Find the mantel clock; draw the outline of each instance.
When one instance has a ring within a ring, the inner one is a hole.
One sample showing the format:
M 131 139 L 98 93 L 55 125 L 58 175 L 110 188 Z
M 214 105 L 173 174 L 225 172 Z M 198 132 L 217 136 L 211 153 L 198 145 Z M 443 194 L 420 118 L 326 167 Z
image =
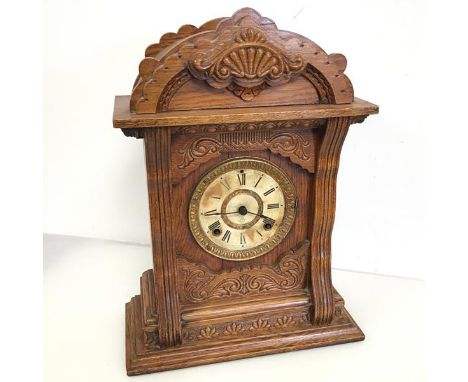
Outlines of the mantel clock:
M 279 30 L 274 22 L 245 7 L 230 17 L 211 20 L 199 27 L 184 25 L 175 33 L 168 33 L 146 49 L 131 96 L 116 96 L 113 123 L 127 135 L 144 139 L 151 226 L 153 267 L 141 276 L 141 293 L 126 304 L 126 354 L 128 375 L 133 375 L 286 351 L 363 340 L 364 335 L 344 307 L 344 302 L 331 283 L 331 235 L 334 218 L 336 179 L 341 148 L 350 125 L 378 112 L 378 106 L 354 97 L 351 82 L 344 73 L 347 61 L 342 54 L 328 54 L 312 41 L 295 33 Z

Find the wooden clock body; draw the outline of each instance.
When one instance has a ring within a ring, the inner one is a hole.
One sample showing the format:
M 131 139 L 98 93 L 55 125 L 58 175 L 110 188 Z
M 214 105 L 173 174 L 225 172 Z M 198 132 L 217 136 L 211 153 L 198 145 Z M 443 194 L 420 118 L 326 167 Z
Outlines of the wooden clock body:
M 335 190 L 340 151 L 350 125 L 378 112 L 378 106 L 354 98 L 352 85 L 344 73 L 346 59 L 340 54 L 328 55 L 312 41 L 293 33 L 278 30 L 274 23 L 251 9 L 242 9 L 229 18 L 212 20 L 200 27 L 185 25 L 176 33 L 165 34 L 158 43 L 147 47 L 131 96 L 116 96 L 113 127 L 121 128 L 126 135 L 144 139 L 146 158 L 154 267 L 141 276 L 141 294 L 132 298 L 126 306 L 126 346 L 128 375 L 133 375 L 273 353 L 362 340 L 364 335 L 344 307 L 344 301 L 333 287 L 331 279 L 331 237 L 335 208 Z M 208 253 L 195 239 L 190 229 L 188 210 L 191 196 L 200 179 L 223 161 L 234 158 L 259 158 L 280 167 L 293 183 L 297 198 L 296 214 L 289 233 L 273 248 L 261 256 L 241 261 L 223 259 Z

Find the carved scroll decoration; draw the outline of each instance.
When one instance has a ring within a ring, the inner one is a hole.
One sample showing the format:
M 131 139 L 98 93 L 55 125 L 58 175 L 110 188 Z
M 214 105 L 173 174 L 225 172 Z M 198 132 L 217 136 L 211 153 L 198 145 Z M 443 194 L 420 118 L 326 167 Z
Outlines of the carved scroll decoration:
M 215 88 L 227 88 L 245 101 L 250 101 L 267 85 L 272 86 L 288 82 L 293 76 L 300 74 L 305 67 L 304 59 L 299 55 L 289 57 L 282 53 L 279 48 L 268 42 L 263 33 L 252 27 L 240 30 L 230 45 L 220 51 L 218 46 L 206 52 L 195 54 L 188 67 L 193 76 L 199 79 L 204 80 L 211 86 Z
M 306 272 L 307 250 L 311 244 L 307 240 L 300 243 L 294 248 L 284 253 L 274 266 L 255 266 L 217 273 L 213 272 L 203 265 L 194 263 L 179 255 L 177 260 L 180 284 L 180 298 L 183 303 L 189 303 L 205 301 L 210 299 L 228 296 L 242 296 L 262 293 L 268 291 L 285 291 L 303 287 Z
M 315 166 L 315 149 L 316 141 L 311 131 L 295 132 L 279 132 L 277 133 L 266 130 L 261 131 L 242 131 L 230 133 L 222 133 L 205 136 L 196 136 L 191 140 L 178 144 L 179 148 L 173 152 L 173 174 L 176 179 L 180 179 L 198 167 L 199 165 L 219 156 L 223 150 L 236 151 L 246 151 L 268 149 L 275 154 L 288 158 L 294 163 L 300 166 L 309 172 L 313 173 Z
M 226 88 L 230 91 L 235 95 L 239 97 L 245 101 L 250 101 L 254 98 L 259 95 L 262 90 L 266 89 L 269 85 L 265 83 L 259 85 L 254 87 L 246 88 L 241 86 L 234 83 L 232 83 Z

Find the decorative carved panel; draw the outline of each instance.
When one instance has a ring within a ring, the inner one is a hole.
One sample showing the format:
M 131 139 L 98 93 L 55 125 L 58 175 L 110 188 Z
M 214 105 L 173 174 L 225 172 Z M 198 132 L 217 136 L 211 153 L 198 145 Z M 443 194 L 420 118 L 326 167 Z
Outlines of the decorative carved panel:
M 211 271 L 204 265 L 191 262 L 179 255 L 177 261 L 179 289 L 181 293 L 179 297 L 182 304 L 199 302 L 229 296 L 238 296 L 255 295 L 271 291 L 283 291 L 302 288 L 305 282 L 307 251 L 310 246 L 310 241 L 304 241 L 299 244 L 279 257 L 277 263 L 272 266 L 262 266 L 243 268 L 226 272 L 215 273 Z
M 203 32 L 209 30 L 215 30 L 219 22 L 224 18 L 219 18 L 208 21 L 199 28 L 192 25 L 184 25 L 180 27 L 177 33 L 170 32 L 163 35 L 158 43 L 151 44 L 145 51 L 145 57 L 151 57 L 156 58 L 160 52 L 172 44 L 178 41 L 200 32 Z M 134 83 L 133 90 L 137 92 L 141 92 L 144 85 L 146 81 L 139 74 Z M 134 101 L 130 101 L 132 109 L 135 105 Z
M 251 101 L 267 86 L 276 86 L 286 83 L 296 76 L 302 75 L 322 91 L 321 103 L 331 103 L 342 104 L 352 102 L 354 98 L 352 85 L 344 73 L 346 66 L 346 58 L 340 54 L 328 54 L 316 44 L 303 36 L 278 29 L 273 21 L 250 9 L 242 9 L 229 18 L 215 20 L 198 29 L 192 26 L 187 26 L 177 34 L 172 34 L 162 39 L 160 43 L 151 45 L 147 51 L 148 55 L 140 62 L 139 75 L 133 90 L 130 103 L 131 111 L 139 114 L 146 113 L 153 113 L 167 109 L 168 102 L 180 88 L 185 76 L 180 74 L 187 69 L 194 78 L 201 79 L 214 88 L 226 88 L 245 101 Z M 173 42 L 169 49 L 168 41 Z
M 310 327 L 309 319 L 306 313 L 298 312 L 296 313 L 270 315 L 265 317 L 225 323 L 208 325 L 199 327 L 188 327 L 183 329 L 183 343 L 189 342 L 216 339 L 222 340 L 237 337 L 266 334 L 287 329 L 296 329 Z
M 181 134 L 185 135 L 190 134 L 208 134 L 225 132 L 244 131 L 269 130 L 284 129 L 291 130 L 300 129 L 317 128 L 326 125 L 326 119 L 316 119 L 310 120 L 306 119 L 304 120 L 290 120 L 276 121 L 252 122 L 229 124 L 207 124 L 199 126 L 183 126 L 175 129 L 175 133 L 180 135 Z
M 310 173 L 314 173 L 315 163 L 315 153 L 317 140 L 311 130 L 277 132 L 268 130 L 242 130 L 234 132 L 226 132 L 220 125 L 217 131 L 224 131 L 217 134 L 203 135 L 195 135 L 189 138 L 174 138 L 174 149 L 172 153 L 172 171 L 175 183 L 195 169 L 201 164 L 219 156 L 223 150 L 232 151 L 247 151 L 267 149 L 274 153 L 290 159 L 294 163 L 298 165 Z
M 230 89 L 244 100 L 249 101 L 260 92 L 262 85 L 266 84 L 272 86 L 287 82 L 294 76 L 300 74 L 305 67 L 304 59 L 298 54 L 291 56 L 284 54 L 281 49 L 268 41 L 264 34 L 256 28 L 248 27 L 240 30 L 236 35 L 233 42 L 222 35 L 218 38 L 205 45 L 206 52 L 197 52 L 189 62 L 188 67 L 193 76 L 199 79 L 206 80 L 209 85 L 215 88 L 224 88 L 233 85 L 238 85 Z

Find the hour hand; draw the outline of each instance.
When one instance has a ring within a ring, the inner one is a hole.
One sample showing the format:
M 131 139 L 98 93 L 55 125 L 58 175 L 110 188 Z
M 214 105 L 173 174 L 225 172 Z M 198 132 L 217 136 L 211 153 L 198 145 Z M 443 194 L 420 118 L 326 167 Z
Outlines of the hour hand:
M 226 213 L 220 212 L 216 212 L 216 210 L 212 210 L 202 213 L 203 216 L 209 216 L 222 215 L 233 214 L 237 213 L 237 211 L 233 212 L 224 212 Z
M 204 216 L 208 216 L 221 215 L 221 213 L 220 212 L 216 212 L 216 209 L 212 210 L 201 213 Z

